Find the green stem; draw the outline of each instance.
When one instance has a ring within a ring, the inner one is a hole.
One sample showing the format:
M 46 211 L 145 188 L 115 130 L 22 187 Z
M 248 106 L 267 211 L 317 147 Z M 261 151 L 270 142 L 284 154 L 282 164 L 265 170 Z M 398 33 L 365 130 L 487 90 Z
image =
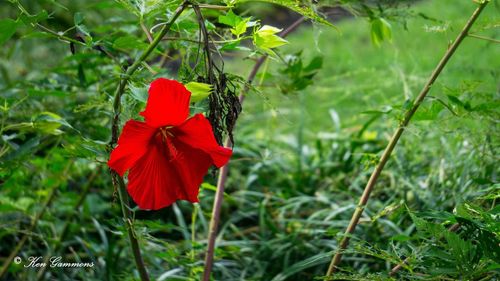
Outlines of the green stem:
M 129 208 L 129 201 L 126 190 L 124 181 L 119 175 L 115 173 L 115 175 L 118 179 L 119 185 L 118 192 L 121 205 L 122 213 L 124 218 L 124 222 L 126 226 L 129 239 L 134 257 L 135 262 L 139 272 L 142 281 L 149 280 L 148 274 L 142 258 L 141 252 L 137 238 L 134 229 L 133 223 L 131 219 L 131 212 Z
M 117 142 L 119 134 L 119 119 L 121 111 L 121 98 L 125 90 L 128 80 L 156 48 L 163 38 L 169 31 L 173 24 L 188 5 L 189 1 L 185 1 L 178 7 L 173 16 L 163 27 L 155 38 L 141 55 L 126 71 L 121 77 L 117 88 L 114 97 L 113 105 L 114 115 L 111 126 L 112 135 L 109 147 L 113 147 Z M 142 281 L 149 281 L 149 276 L 145 267 L 138 242 L 133 229 L 133 225 L 129 208 L 129 201 L 123 178 L 110 169 L 113 184 L 118 193 L 124 221 L 126 225 L 127 231 L 135 261 L 140 277 Z
M 470 29 L 489 1 L 487 0 L 481 3 L 473 13 L 462 30 L 453 43 L 446 52 L 434 70 L 427 82 L 409 110 L 405 113 L 403 121 L 401 122 L 384 151 L 368 182 L 360 199 L 357 207 L 353 215 L 337 250 L 335 255 L 332 260 L 325 276 L 330 277 L 336 270 L 339 263 L 341 262 L 343 251 L 347 248 L 350 238 L 354 231 L 369 199 L 372 191 L 381 173 L 389 159 L 393 150 L 411 119 L 427 95 L 436 80 L 465 37 L 467 36 Z
M 82 42 L 71 38 L 66 36 L 59 32 L 57 32 L 46 27 L 38 23 L 36 23 L 35 26 L 49 34 L 61 40 L 79 45 L 86 46 L 86 44 Z

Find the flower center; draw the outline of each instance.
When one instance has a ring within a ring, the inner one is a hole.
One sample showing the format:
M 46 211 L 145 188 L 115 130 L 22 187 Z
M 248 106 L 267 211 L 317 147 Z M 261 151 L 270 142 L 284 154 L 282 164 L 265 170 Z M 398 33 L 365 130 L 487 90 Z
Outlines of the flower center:
M 178 157 L 179 153 L 173 142 L 173 138 L 175 137 L 171 130 L 169 130 L 173 127 L 161 127 L 158 132 L 156 136 L 157 136 L 157 140 L 160 140 L 163 145 L 165 155 L 166 155 L 169 161 L 173 161 L 174 160 Z

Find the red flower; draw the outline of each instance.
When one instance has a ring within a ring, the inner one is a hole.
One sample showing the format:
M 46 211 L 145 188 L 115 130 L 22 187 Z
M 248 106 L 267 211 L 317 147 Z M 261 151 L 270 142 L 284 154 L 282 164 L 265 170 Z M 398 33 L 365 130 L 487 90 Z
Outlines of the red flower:
M 130 120 L 126 123 L 119 138 L 117 147 L 112 151 L 108 165 L 122 177 L 129 168 L 127 191 L 140 208 L 156 210 L 168 206 L 177 200 L 187 200 L 191 202 L 198 202 L 199 187 L 210 166 L 214 165 L 220 167 L 227 163 L 232 154 L 232 150 L 218 145 L 213 134 L 212 128 L 208 120 L 201 114 L 197 114 L 188 119 L 189 111 L 189 103 L 191 94 L 182 84 L 176 81 L 160 78 L 152 82 L 150 86 L 148 99 L 145 110 L 139 114 L 145 118 L 145 122 Z

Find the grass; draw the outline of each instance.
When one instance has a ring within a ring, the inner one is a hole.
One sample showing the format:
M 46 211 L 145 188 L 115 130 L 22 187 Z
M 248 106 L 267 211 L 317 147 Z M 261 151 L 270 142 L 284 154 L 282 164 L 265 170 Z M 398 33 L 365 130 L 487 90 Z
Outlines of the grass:
M 271 100 L 265 103 L 258 95 L 254 95 L 245 109 L 248 118 L 242 117 L 241 124 L 253 122 L 256 114 L 268 112 L 270 107 L 282 113 L 273 118 L 261 117 L 267 121 L 266 135 L 272 135 L 274 127 L 287 132 L 294 131 L 301 118 L 305 126 L 315 132 L 328 131 L 333 127 L 329 111 L 334 110 L 338 113 L 343 130 L 361 124 L 370 117 L 362 113 L 371 110 L 380 110 L 385 106 L 401 106 L 405 100 L 416 95 L 445 51 L 449 43 L 459 31 L 467 17 L 475 7 L 473 3 L 462 3 L 458 4 L 454 1 L 425 1 L 413 7 L 413 17 L 409 18 L 405 29 L 402 24 L 393 23 L 393 43 L 384 42 L 381 47 L 374 46 L 370 40 L 370 27 L 367 19 L 343 20 L 337 24 L 340 32 L 327 27 L 313 26 L 305 26 L 288 38 L 290 45 L 286 52 L 303 51 L 306 61 L 319 53 L 323 56 L 323 68 L 316 77 L 313 85 L 302 93 L 302 98 L 281 96 L 274 88 L 265 88 L 265 96 Z M 492 93 L 497 92 L 500 61 L 495 59 L 500 53 L 497 44 L 472 38 L 468 38 L 458 51 L 439 80 L 431 95 L 440 97 L 450 93 L 455 94 L 460 86 L 468 82 L 480 82 L 478 91 Z M 498 8 L 490 5 L 472 31 L 493 38 L 498 38 L 499 32 L 496 28 L 485 29 L 492 26 L 491 22 L 498 22 Z M 428 20 L 418 16 L 419 12 L 435 20 Z M 315 43 L 315 48 L 310 46 L 311 41 Z M 304 109 L 304 115 L 299 114 Z

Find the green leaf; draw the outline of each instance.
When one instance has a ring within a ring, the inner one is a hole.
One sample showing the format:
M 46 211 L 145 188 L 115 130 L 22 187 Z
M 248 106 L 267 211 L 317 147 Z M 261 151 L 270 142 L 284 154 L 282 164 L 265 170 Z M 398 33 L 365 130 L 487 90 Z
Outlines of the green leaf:
M 392 236 L 390 239 L 394 241 L 402 242 L 409 241 L 412 239 L 410 236 L 403 234 L 399 234 Z
M 463 109 L 467 111 L 471 111 L 473 110 L 471 106 L 468 102 L 464 102 L 459 99 L 458 97 L 451 95 L 447 95 L 447 97 L 451 104 L 453 104 L 458 107 L 458 108 Z
M 7 18 L 8 19 L 4 19 L 0 20 L 0 45 L 2 45 L 8 40 L 15 34 L 18 23 L 15 21 L 11 19 Z
M 49 15 L 48 15 L 47 11 L 43 10 L 42 11 L 35 15 L 29 15 L 25 13 L 22 13 L 20 16 L 21 21 L 25 24 L 28 25 L 36 24 L 37 23 L 45 20 L 48 19 Z
M 133 85 L 130 85 L 129 87 L 131 95 L 133 98 L 143 103 L 146 103 L 148 96 L 148 92 L 146 87 L 137 87 Z
M 302 51 L 292 55 L 288 55 L 283 59 L 286 63 L 286 68 L 280 69 L 279 81 L 278 85 L 283 94 L 288 94 L 296 92 L 304 89 L 310 85 L 314 83 L 314 78 L 318 71 L 322 66 L 323 62 L 322 58 L 318 56 L 312 59 L 307 66 L 303 63 L 302 56 Z
M 234 13 L 232 10 L 229 10 L 226 15 L 219 16 L 218 19 L 219 23 L 221 23 L 232 27 L 236 27 L 239 23 L 243 21 L 243 19 L 239 16 L 235 14 Z
M 250 18 L 248 18 L 238 23 L 231 31 L 234 35 L 238 37 L 244 33 L 246 32 L 247 27 L 247 23 L 248 23 Z
M 208 97 L 212 91 L 212 85 L 204 83 L 196 82 L 190 82 L 185 85 L 185 86 L 191 93 L 191 102 L 197 102 L 202 100 Z
M 471 241 L 466 241 L 460 238 L 460 236 L 452 232 L 447 231 L 444 232 L 444 236 L 450 248 L 450 252 L 456 262 L 458 268 L 461 272 L 465 274 L 473 271 L 480 258 L 480 254 L 477 248 L 477 246 L 473 245 Z
M 384 40 L 391 41 L 392 41 L 392 29 L 390 23 L 388 23 L 385 19 L 381 18 L 377 18 L 371 21 L 371 38 L 374 45 L 379 46 Z
M 434 237 L 440 237 L 443 233 L 447 232 L 446 228 L 443 225 L 430 222 L 423 219 L 415 214 L 406 206 L 407 211 L 415 225 L 420 235 L 425 234 L 429 234 Z
M 45 111 L 41 113 L 35 118 L 34 123 L 34 127 L 39 130 L 45 133 L 49 134 L 58 135 L 62 133 L 63 132 L 58 129 L 63 125 L 71 128 L 71 125 L 66 122 L 62 117 L 54 113 Z
M 273 35 L 279 32 L 281 32 L 282 29 L 277 28 L 269 25 L 263 25 L 257 32 L 258 34 L 262 36 L 268 36 Z
M 268 25 L 263 25 L 259 30 L 255 32 L 254 37 L 254 44 L 258 47 L 268 52 L 272 53 L 271 49 L 287 44 L 289 42 L 275 34 L 282 30 Z
M 461 203 L 456 206 L 454 212 L 459 216 L 468 219 L 473 220 L 482 216 L 483 216 L 484 212 L 480 208 L 469 203 Z
M 438 102 L 432 101 L 431 103 L 427 103 L 422 105 L 415 115 L 414 118 L 415 121 L 425 121 L 434 120 L 438 119 L 440 112 L 445 108 L 442 104 Z
M 205 25 L 208 31 L 212 31 L 216 30 L 216 26 L 210 21 L 206 19 L 205 20 Z
M 188 18 L 181 20 L 177 21 L 175 25 L 173 27 L 172 25 L 172 30 L 178 32 L 197 32 L 199 27 L 198 23 L 194 21 L 189 18 Z
M 311 72 L 316 71 L 322 68 L 323 64 L 323 57 L 319 56 L 315 56 L 310 62 L 303 70 L 305 72 Z
M 74 23 L 76 26 L 81 24 L 83 22 L 84 18 L 84 17 L 80 12 L 76 12 L 74 16 Z

